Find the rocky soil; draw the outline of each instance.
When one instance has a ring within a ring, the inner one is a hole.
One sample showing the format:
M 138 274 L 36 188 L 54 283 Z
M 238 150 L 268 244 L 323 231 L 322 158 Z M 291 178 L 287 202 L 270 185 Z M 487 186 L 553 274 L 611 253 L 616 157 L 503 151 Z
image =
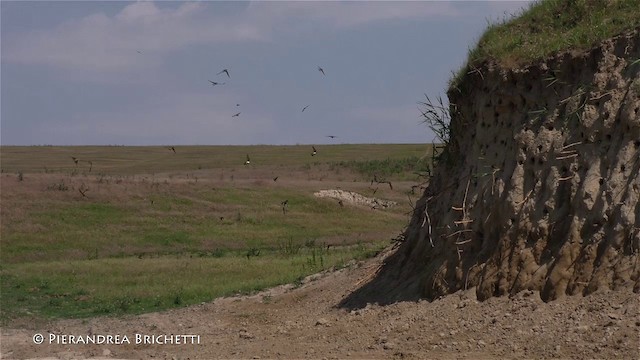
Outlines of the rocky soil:
M 241 359 L 339 359 L 520 359 L 524 358 L 603 359 L 637 359 L 640 355 L 640 298 L 630 290 L 617 291 L 601 290 L 584 297 L 574 296 L 546 303 L 542 301 L 538 292 L 525 290 L 511 297 L 494 297 L 479 303 L 474 288 L 448 295 L 431 302 L 425 300 L 396 302 L 385 306 L 364 303 L 351 307 L 337 306 L 346 295 L 373 278 L 382 263 L 381 257 L 334 272 L 328 272 L 310 277 L 299 287 L 283 286 L 251 296 L 223 298 L 212 302 L 164 312 L 118 318 L 96 318 L 84 320 L 65 320 L 42 323 L 17 324 L 2 330 L 1 354 L 3 359 Z M 127 335 L 132 344 L 87 345 L 34 344 L 32 339 L 35 333 L 76 334 Z M 135 333 L 148 334 L 200 334 L 200 345 L 135 345 Z
M 382 209 L 397 205 L 397 202 L 371 197 L 367 197 L 352 191 L 348 191 L 337 189 L 330 189 L 328 190 L 320 190 L 313 195 L 321 198 L 325 197 L 332 198 L 340 201 L 342 205 L 346 204 L 370 207 L 374 209 Z

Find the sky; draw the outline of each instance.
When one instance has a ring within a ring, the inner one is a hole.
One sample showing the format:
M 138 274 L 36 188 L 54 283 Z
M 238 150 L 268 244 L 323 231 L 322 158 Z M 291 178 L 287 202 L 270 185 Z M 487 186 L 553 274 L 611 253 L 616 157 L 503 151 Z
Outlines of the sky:
M 383 2 L 273 1 L 132 2 L 116 1 L 0 1 L 1 52 L 0 57 L 0 144 L 5 145 L 212 145 L 370 143 L 430 143 L 436 137 L 421 120 L 419 101 L 445 95 L 448 79 L 464 64 L 469 48 L 473 48 L 486 26 L 527 8 L 528 2 L 442 1 Z

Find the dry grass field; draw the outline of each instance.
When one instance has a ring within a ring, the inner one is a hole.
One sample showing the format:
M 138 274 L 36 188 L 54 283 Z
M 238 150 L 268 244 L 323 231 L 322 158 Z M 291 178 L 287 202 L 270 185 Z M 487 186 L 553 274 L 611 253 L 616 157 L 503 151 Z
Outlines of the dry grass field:
M 419 145 L 344 145 L 316 146 L 318 154 L 311 157 L 311 146 L 209 146 L 175 147 L 175 152 L 168 147 L 1 147 L 1 238 L 2 322 L 63 317 L 82 317 L 109 314 L 141 313 L 207 301 L 219 296 L 253 291 L 284 283 L 293 283 L 314 272 L 344 266 L 354 259 L 361 259 L 376 253 L 402 231 L 407 222 L 412 200 L 419 196 L 420 175 L 431 162 L 430 146 Z M 366 196 L 398 202 L 397 206 L 380 209 L 341 203 L 336 199 L 314 197 L 314 192 L 324 189 L 339 189 L 353 191 Z M 374 173 L 377 180 L 389 181 L 394 185 L 371 183 Z M 244 164 L 248 153 L 251 159 L 249 166 Z

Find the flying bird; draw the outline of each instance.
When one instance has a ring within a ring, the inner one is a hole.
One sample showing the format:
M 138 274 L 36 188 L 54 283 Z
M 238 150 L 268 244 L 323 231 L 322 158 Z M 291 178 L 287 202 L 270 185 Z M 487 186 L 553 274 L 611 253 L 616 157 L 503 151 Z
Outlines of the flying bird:
M 244 163 L 245 165 L 249 165 L 250 163 L 250 158 L 248 154 L 247 153 L 246 160 Z
M 239 102 L 237 105 L 236 103 L 236 107 L 240 106 Z
M 225 85 L 225 83 L 216 82 L 209 80 L 208 81 L 213 85 L 211 86 L 221 85 Z
M 277 176 L 273 178 L 273 181 L 276 182 L 277 181 L 279 177 Z
M 174 147 L 172 146 L 167 149 L 174 151 L 172 152 L 175 153 L 176 153 L 176 151 Z
M 143 53 L 139 50 L 137 50 L 137 53 L 141 54 Z
M 313 156 L 317 155 L 317 151 L 315 147 L 313 145 L 312 147 L 312 151 L 313 149 L 311 156 Z
M 223 70 L 216 74 L 217 75 L 224 73 L 226 73 L 226 74 L 228 77 L 229 79 L 230 77 L 228 70 L 229 69 L 223 69 Z
M 318 66 L 318 71 L 320 71 L 323 75 L 327 76 L 326 75 L 322 67 Z
M 333 139 L 337 137 L 338 136 L 332 135 L 328 135 L 325 137 L 332 138 Z
M 311 105 L 307 105 L 302 109 L 302 113 L 303 112 Z
M 84 186 L 86 185 L 83 182 L 78 190 L 84 198 L 88 198 L 88 195 L 87 197 L 86 192 L 90 189 Z
M 391 190 L 393 190 L 393 187 L 391 182 L 386 180 L 382 180 L 378 179 L 376 174 L 374 174 L 374 178 L 371 180 L 371 184 L 372 186 L 374 182 L 378 184 L 388 184 Z M 377 192 L 377 187 L 376 190 Z M 374 192 L 375 194 L 375 191 Z
M 239 117 L 240 113 L 239 111 L 238 113 L 237 113 L 231 116 L 234 117 Z

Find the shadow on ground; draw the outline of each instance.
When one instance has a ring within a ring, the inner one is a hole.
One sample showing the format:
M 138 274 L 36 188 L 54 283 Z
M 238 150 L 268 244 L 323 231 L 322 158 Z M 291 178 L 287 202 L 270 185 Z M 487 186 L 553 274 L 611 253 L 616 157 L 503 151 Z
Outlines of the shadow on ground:
M 421 282 L 415 266 L 415 262 L 410 259 L 405 252 L 407 246 L 403 246 L 392 254 L 386 257 L 379 271 L 374 275 L 372 279 L 344 298 L 336 307 L 351 310 L 361 309 L 365 307 L 369 304 L 388 305 L 398 302 L 411 301 L 417 301 L 421 299 Z

